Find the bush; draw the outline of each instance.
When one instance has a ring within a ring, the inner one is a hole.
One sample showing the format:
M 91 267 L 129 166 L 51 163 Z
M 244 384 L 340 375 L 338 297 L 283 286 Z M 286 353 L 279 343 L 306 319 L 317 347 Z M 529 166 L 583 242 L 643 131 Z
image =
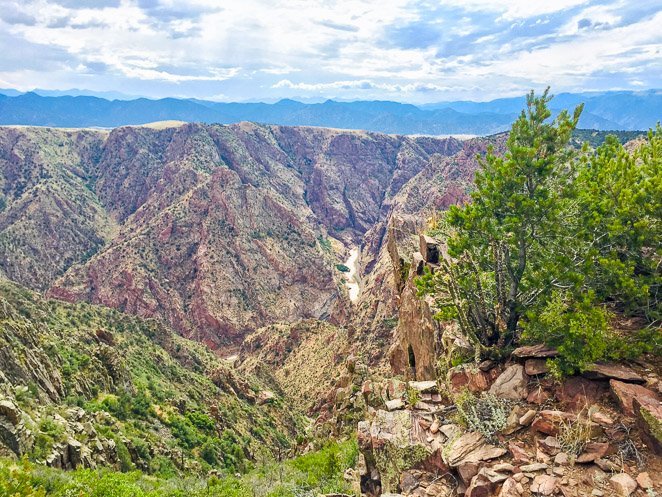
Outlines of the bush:
M 538 312 L 530 312 L 524 326 L 523 339 L 532 342 L 544 342 L 558 349 L 559 357 L 550 361 L 551 370 L 557 377 L 583 371 L 587 366 L 610 355 L 614 355 L 623 348 L 616 336 L 609 330 L 608 323 L 609 315 L 603 307 L 593 306 L 589 297 L 579 302 L 565 296 L 557 291 L 548 304 Z
M 179 442 L 181 446 L 187 449 L 192 449 L 201 445 L 203 441 L 203 438 L 191 421 L 187 418 L 179 415 L 175 415 L 170 418 L 168 423 L 171 429 L 173 435 Z
M 484 392 L 480 396 L 476 396 L 466 389 L 455 399 L 455 401 L 460 422 L 464 425 L 471 431 L 477 431 L 483 434 L 487 440 L 492 440 L 497 433 L 507 427 L 507 419 L 511 410 L 511 403 L 507 400 L 498 398 L 491 394 Z

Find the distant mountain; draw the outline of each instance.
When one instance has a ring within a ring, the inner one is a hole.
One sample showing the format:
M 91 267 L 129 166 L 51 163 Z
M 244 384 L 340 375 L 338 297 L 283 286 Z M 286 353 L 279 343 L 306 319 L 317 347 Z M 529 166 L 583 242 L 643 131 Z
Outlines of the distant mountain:
M 653 127 L 658 121 L 662 120 L 662 90 L 647 90 L 639 92 L 620 91 L 616 92 L 595 92 L 575 94 L 569 93 L 563 93 L 556 95 L 550 104 L 550 108 L 557 112 L 564 109 L 571 109 L 584 102 L 584 110 L 579 124 L 580 128 L 603 130 L 643 130 Z M 499 99 L 486 102 L 456 101 L 424 105 L 420 107 L 425 110 L 450 109 L 467 114 L 476 114 L 482 112 L 504 115 L 517 115 L 525 105 L 525 96 Z
M 109 100 L 90 95 L 84 90 L 71 90 L 69 95 L 42 91 L 19 94 L 14 90 L 0 90 L 0 124 L 69 127 L 113 127 L 167 120 L 225 124 L 246 121 L 268 124 L 329 127 L 347 129 L 359 129 L 395 134 L 470 134 L 485 135 L 507 130 L 523 106 L 524 97 L 499 99 L 488 102 L 456 101 L 419 106 L 387 101 L 367 101 L 341 102 L 330 100 L 320 103 L 304 103 L 287 99 L 274 103 L 227 103 L 190 99 L 167 98 L 156 100 L 141 98 L 130 100 Z M 563 93 L 554 98 L 551 106 L 556 112 L 585 102 L 585 108 L 579 127 L 600 130 L 646 130 L 662 118 L 662 90 L 649 90 L 641 92 L 615 92 L 575 94 Z

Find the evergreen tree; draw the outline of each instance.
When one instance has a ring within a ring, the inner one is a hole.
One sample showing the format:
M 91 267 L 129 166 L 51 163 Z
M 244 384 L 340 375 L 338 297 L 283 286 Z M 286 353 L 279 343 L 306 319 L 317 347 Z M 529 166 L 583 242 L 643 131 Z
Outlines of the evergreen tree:
M 451 206 L 438 227 L 447 242 L 449 259 L 444 262 L 442 272 L 422 278 L 420 284 L 422 289 L 436 296 L 442 317 L 455 317 L 479 353 L 491 348 L 502 348 L 512 344 L 524 311 L 548 296 L 546 292 L 555 282 L 555 271 L 548 270 L 555 265 L 567 265 L 558 249 L 568 242 L 566 228 L 558 223 L 569 210 L 570 191 L 574 174 L 574 154 L 568 143 L 582 111 L 582 106 L 577 107 L 572 116 L 564 110 L 551 122 L 548 103 L 551 99 L 547 90 L 538 98 L 532 92 L 527 96 L 527 106 L 512 127 L 505 156 L 497 156 L 491 148 L 483 160 L 475 181 L 476 188 L 471 197 L 471 202 L 462 206 Z

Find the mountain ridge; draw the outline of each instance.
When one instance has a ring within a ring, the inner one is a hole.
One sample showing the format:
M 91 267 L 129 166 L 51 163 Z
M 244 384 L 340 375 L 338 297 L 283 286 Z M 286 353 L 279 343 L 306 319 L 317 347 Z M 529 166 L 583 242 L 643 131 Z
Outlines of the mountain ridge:
M 33 92 L 18 94 L 14 91 L 0 90 L 0 124 L 53 126 L 58 127 L 113 127 L 165 120 L 229 124 L 244 121 L 278 125 L 330 127 L 344 129 L 360 129 L 391 134 L 429 134 L 436 135 L 457 133 L 483 135 L 505 131 L 520 112 L 524 96 L 483 102 L 462 101 L 420 105 L 386 101 L 354 101 L 350 102 L 327 100 L 321 103 L 304 103 L 289 99 L 283 99 L 274 103 L 254 103 L 218 102 L 195 99 L 166 98 L 154 100 L 146 98 L 109 100 L 77 92 L 73 95 L 52 96 L 52 92 L 41 94 Z M 581 94 L 562 93 L 554 102 L 553 111 L 557 111 L 585 101 L 585 108 L 579 127 L 603 130 L 638 130 L 652 128 L 662 115 L 662 94 L 658 89 L 639 92 L 609 92 Z

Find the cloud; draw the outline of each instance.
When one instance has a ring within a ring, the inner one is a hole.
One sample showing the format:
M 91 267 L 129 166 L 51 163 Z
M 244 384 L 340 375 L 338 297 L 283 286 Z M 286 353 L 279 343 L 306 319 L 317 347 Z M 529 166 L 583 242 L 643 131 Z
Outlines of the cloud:
M 202 96 L 217 95 L 226 100 L 335 97 L 339 98 L 388 99 L 422 102 L 458 98 L 488 98 L 517 94 L 552 83 L 555 92 L 583 89 L 632 88 L 662 87 L 662 34 L 659 2 L 612 0 L 557 0 L 553 2 L 514 0 L 383 0 L 379 3 L 365 0 L 295 0 L 284 2 L 265 0 L 243 0 L 239 2 L 156 0 L 4 0 L 0 15 L 0 49 L 5 55 L 0 61 L 0 79 L 16 87 L 47 86 L 52 89 L 74 87 L 106 91 L 116 90 L 155 97 L 174 95 Z
M 37 21 L 35 17 L 21 8 L 17 2 L 3 2 L 2 8 L 0 11 L 0 18 L 4 23 L 12 25 L 23 25 L 30 26 L 35 25 Z
M 317 24 L 331 29 L 338 30 L 342 31 L 355 32 L 359 30 L 359 28 L 350 24 L 346 24 L 338 23 L 328 20 L 321 20 L 316 22 Z
M 303 82 L 295 83 L 286 79 L 280 81 L 273 85 L 273 88 L 285 88 L 308 91 L 351 90 L 381 90 L 393 93 L 432 92 L 448 90 L 449 87 L 442 86 L 429 83 L 411 83 L 403 85 L 399 84 L 378 83 L 368 80 L 359 80 L 337 81 L 322 83 L 316 83 L 312 84 Z

